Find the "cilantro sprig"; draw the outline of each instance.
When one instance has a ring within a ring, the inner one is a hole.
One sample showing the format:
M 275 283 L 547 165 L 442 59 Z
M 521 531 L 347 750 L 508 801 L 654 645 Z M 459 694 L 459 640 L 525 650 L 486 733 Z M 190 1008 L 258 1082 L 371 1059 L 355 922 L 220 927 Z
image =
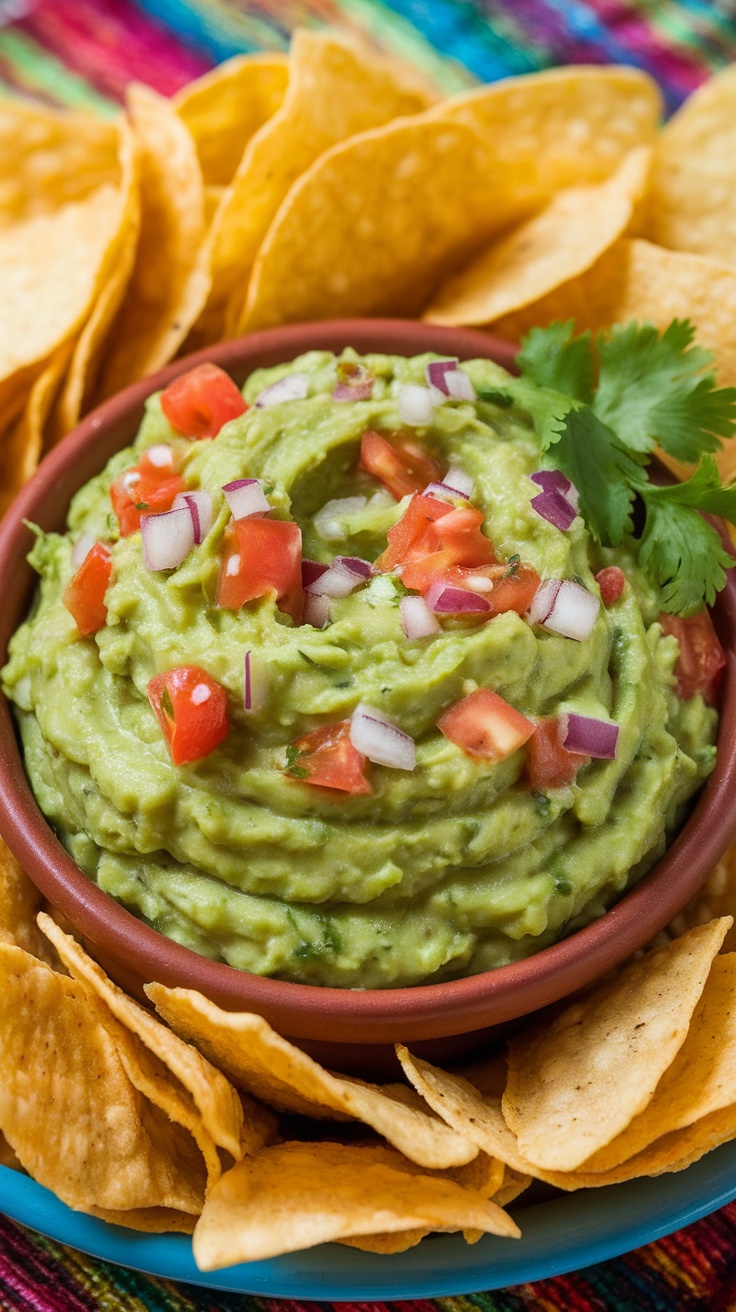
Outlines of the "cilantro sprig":
M 546 458 L 575 484 L 580 496 L 580 510 L 595 540 L 605 546 L 617 547 L 632 530 L 634 505 L 637 498 L 645 515 L 638 550 L 639 565 L 659 589 L 662 609 L 681 615 L 694 614 L 724 586 L 731 559 L 715 530 L 698 512 L 712 513 L 736 524 L 736 486 L 723 486 L 712 454 L 736 429 L 736 388 L 716 388 L 712 353 L 694 344 L 693 324 L 675 319 L 663 333 L 648 324 L 615 325 L 608 331 L 575 335 L 573 321 L 533 329 L 523 340 L 517 363 L 521 376 L 480 398 L 507 406 L 514 403 L 530 414 Z M 657 445 L 674 458 L 698 465 L 690 478 L 669 488 L 650 482 L 647 466 Z

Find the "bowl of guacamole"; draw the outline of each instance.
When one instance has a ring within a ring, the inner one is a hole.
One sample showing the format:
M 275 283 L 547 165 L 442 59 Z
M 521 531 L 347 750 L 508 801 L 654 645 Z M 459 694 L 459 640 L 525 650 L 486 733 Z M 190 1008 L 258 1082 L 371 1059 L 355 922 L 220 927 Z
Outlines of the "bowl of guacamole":
M 664 924 L 704 879 L 734 828 L 721 803 L 730 785 L 732 679 L 727 661 L 735 606 L 730 582 L 711 614 L 675 615 L 645 563 L 634 523 L 613 547 L 585 520 L 586 492 L 544 451 L 535 401 L 509 390 L 512 352 L 479 333 L 377 322 L 274 330 L 181 362 L 101 407 L 47 461 L 3 523 L 0 552 L 11 594 L 5 622 L 2 832 L 47 895 L 122 974 L 179 983 L 196 982 L 215 999 L 261 1011 L 296 1037 L 421 1038 L 442 1025 L 443 997 L 454 998 L 447 1034 L 509 1018 L 564 992 L 598 974 Z M 398 1033 L 383 1033 L 392 1006 Z

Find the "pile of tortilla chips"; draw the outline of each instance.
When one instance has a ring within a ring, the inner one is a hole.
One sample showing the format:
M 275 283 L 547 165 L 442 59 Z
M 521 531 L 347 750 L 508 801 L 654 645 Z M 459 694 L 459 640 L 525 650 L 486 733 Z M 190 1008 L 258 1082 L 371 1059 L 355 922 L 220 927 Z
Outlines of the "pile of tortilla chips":
M 679 919 L 690 928 L 631 960 L 586 993 L 528 1021 L 507 1043 L 479 1056 L 461 1072 L 444 1071 L 396 1047 L 407 1082 L 373 1084 L 326 1070 L 254 1014 L 224 1012 L 199 993 L 150 983 L 145 991 L 156 1012 L 131 998 L 110 980 L 61 921 L 44 909 L 40 896 L 4 846 L 0 847 L 0 1165 L 26 1171 L 71 1207 L 131 1229 L 193 1233 L 194 1257 L 202 1270 L 268 1258 L 333 1240 L 382 1255 L 405 1251 L 432 1233 L 462 1232 L 470 1244 L 485 1234 L 518 1238 L 523 1233 L 523 1202 L 513 1218 L 506 1210 L 536 1178 L 562 1190 L 589 1188 L 685 1168 L 712 1148 L 736 1137 L 736 954 L 724 951 L 736 900 L 736 848 L 713 875 L 719 891 L 701 894 Z M 700 923 L 708 896 L 717 898 L 720 917 Z
M 512 339 L 534 323 L 575 316 L 580 328 L 639 318 L 663 327 L 674 317 L 691 317 L 703 344 L 714 349 L 722 383 L 736 382 L 736 67 L 715 77 L 660 131 L 661 101 L 656 85 L 640 70 L 622 67 L 568 67 L 517 77 L 444 99 L 410 67 L 327 31 L 296 31 L 290 53 L 236 57 L 167 100 L 145 86 L 131 86 L 125 111 L 113 123 L 8 97 L 0 107 L 0 266 L 4 291 L 0 319 L 0 513 L 49 448 L 92 406 L 181 353 L 251 330 L 298 321 L 360 315 L 422 316 L 433 323 L 486 325 Z

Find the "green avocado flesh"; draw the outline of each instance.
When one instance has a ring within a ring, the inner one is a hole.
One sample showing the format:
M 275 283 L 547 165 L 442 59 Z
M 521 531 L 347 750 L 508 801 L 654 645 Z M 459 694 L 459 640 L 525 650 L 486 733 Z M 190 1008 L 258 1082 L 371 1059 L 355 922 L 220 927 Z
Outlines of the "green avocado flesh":
M 30 559 L 42 577 L 32 615 L 14 635 L 2 685 L 16 707 L 27 771 L 40 806 L 77 862 L 100 887 L 165 935 L 213 959 L 262 975 L 329 986 L 377 988 L 443 980 L 494 968 L 527 956 L 597 917 L 659 858 L 688 801 L 713 767 L 717 716 L 698 695 L 682 703 L 673 692 L 677 640 L 661 635 L 656 598 L 635 566 L 633 551 L 596 548 L 579 516 L 564 533 L 533 511 L 531 474 L 542 463 L 537 439 L 526 415 L 485 402 L 450 402 L 435 408 L 430 426 L 412 432 L 444 468 L 455 466 L 474 478 L 473 499 L 501 562 L 516 553 L 544 578 L 573 578 L 598 595 L 593 571 L 617 562 L 628 580 L 620 600 L 600 611 L 591 635 L 583 642 L 556 635 L 510 611 L 482 623 L 450 620 L 436 636 L 408 641 L 401 627 L 399 580 L 383 574 L 332 605 L 332 622 L 323 630 L 293 623 L 269 597 L 235 613 L 217 608 L 214 598 L 224 532 L 231 517 L 221 487 L 242 476 L 263 479 L 278 518 L 294 518 L 302 527 L 304 556 L 327 562 L 337 553 L 374 559 L 386 546 L 386 532 L 405 509 L 356 468 L 361 434 L 368 428 L 390 434 L 400 429 L 397 393 L 400 382 L 423 383 L 427 357 L 364 357 L 376 380 L 371 401 L 335 403 L 336 358 L 311 352 L 291 364 L 253 374 L 243 390 L 248 401 L 285 372 L 307 373 L 309 397 L 256 409 L 227 424 L 214 441 L 184 442 L 169 425 L 154 394 L 136 440 L 74 497 L 66 535 L 39 536 Z M 525 746 L 499 764 L 471 758 L 435 728 L 441 713 L 478 687 L 489 687 L 529 718 L 573 711 L 620 725 L 617 759 L 584 763 L 573 785 L 535 794 L 524 780 Z M 183 454 L 185 483 L 213 495 L 216 519 L 205 541 L 172 573 L 145 568 L 139 532 L 119 541 L 109 485 L 153 443 L 168 442 Z M 359 700 L 380 709 L 417 741 L 417 766 L 413 772 L 367 764 L 373 795 L 347 795 L 291 778 L 284 772 L 287 745 L 320 725 L 349 718 Z M 230 732 L 222 746 L 194 765 L 174 767 L 146 693 L 152 676 L 180 665 L 200 665 L 228 691 Z M 73 572 L 72 547 L 83 532 L 114 541 L 107 623 L 94 637 L 81 638 L 60 597 Z M 328 542 L 315 529 L 314 516 L 329 499 L 367 495 L 366 507 L 343 515 Z M 506 374 L 480 359 L 463 365 L 478 390 L 498 388 Z M 252 651 L 256 709 L 244 712 L 244 655 Z

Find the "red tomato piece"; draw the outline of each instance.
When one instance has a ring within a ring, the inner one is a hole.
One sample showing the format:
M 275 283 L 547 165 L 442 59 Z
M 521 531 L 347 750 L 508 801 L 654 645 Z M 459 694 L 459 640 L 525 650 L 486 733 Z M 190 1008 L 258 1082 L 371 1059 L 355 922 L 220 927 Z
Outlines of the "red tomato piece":
M 359 468 L 375 477 L 398 500 L 411 493 L 419 492 L 430 483 L 441 480 L 441 470 L 432 457 L 417 442 L 410 440 L 391 442 L 378 433 L 368 430 L 362 434 L 359 461 Z
M 293 763 L 286 772 L 289 776 L 310 784 L 356 794 L 372 794 L 372 788 L 364 773 L 366 759 L 353 745 L 350 739 L 350 722 L 346 720 L 324 726 L 298 739 L 293 745 L 296 755 Z
M 599 586 L 603 605 L 607 607 L 617 601 L 621 595 L 626 581 L 623 571 L 618 566 L 609 566 L 596 573 L 595 578 Z
M 422 546 L 429 526 L 438 519 L 452 512 L 452 505 L 430 496 L 416 494 L 412 498 L 404 514 L 388 531 L 387 535 L 389 546 L 375 562 L 377 568 L 388 571 L 407 561 L 428 553 L 432 548 Z
M 666 613 L 660 614 L 659 620 L 665 633 L 676 636 L 679 643 L 679 654 L 675 667 L 678 695 L 683 699 L 688 699 L 701 692 L 706 703 L 713 706 L 716 702 L 721 675 L 726 663 L 726 657 L 716 633 L 708 610 L 704 608 L 695 615 L 683 618 Z
M 232 522 L 226 533 L 217 586 L 217 604 L 224 609 L 239 610 L 245 603 L 270 594 L 274 595 L 281 610 L 291 615 L 297 625 L 301 622 L 304 600 L 301 571 L 302 555 L 302 540 L 300 527 L 292 521 L 280 521 L 264 518 L 250 517 Z
M 73 617 L 81 636 L 88 636 L 100 630 L 106 624 L 107 610 L 105 596 L 112 576 L 112 563 L 109 546 L 98 540 L 87 554 L 84 560 L 64 590 L 61 600 Z
M 496 557 L 490 540 L 482 534 L 481 529 L 484 519 L 482 511 L 473 507 L 469 506 L 461 508 L 452 508 L 450 514 L 433 523 L 427 532 L 426 539 L 430 549 L 452 551 L 457 565 L 472 567 L 495 563 Z
M 526 765 L 526 775 L 530 786 L 534 791 L 544 792 L 548 789 L 561 787 L 572 782 L 581 766 L 587 763 L 589 758 L 580 754 L 570 752 L 560 743 L 560 725 L 557 716 L 538 720 L 536 726 L 536 731 L 529 740 Z
M 153 677 L 147 685 L 148 697 L 170 751 L 172 762 L 176 765 L 189 764 L 209 755 L 228 735 L 227 696 L 225 689 L 198 666 L 181 666 Z
M 166 417 L 177 432 L 190 439 L 212 439 L 217 435 L 224 424 L 244 413 L 248 407 L 236 385 L 226 372 L 212 363 L 203 363 L 172 381 L 163 391 L 161 397 L 161 407 Z
M 117 478 L 110 488 L 111 501 L 119 523 L 121 536 L 126 537 L 140 529 L 141 515 L 145 513 L 161 513 L 170 509 L 176 496 L 185 490 L 185 483 L 178 473 L 179 461 L 177 453 L 172 450 L 172 464 L 162 466 L 153 463 L 145 451 L 137 465 Z
M 497 761 L 504 760 L 530 739 L 535 732 L 535 725 L 496 693 L 481 687 L 448 709 L 437 722 L 437 726 L 447 739 L 460 747 L 468 756 Z

